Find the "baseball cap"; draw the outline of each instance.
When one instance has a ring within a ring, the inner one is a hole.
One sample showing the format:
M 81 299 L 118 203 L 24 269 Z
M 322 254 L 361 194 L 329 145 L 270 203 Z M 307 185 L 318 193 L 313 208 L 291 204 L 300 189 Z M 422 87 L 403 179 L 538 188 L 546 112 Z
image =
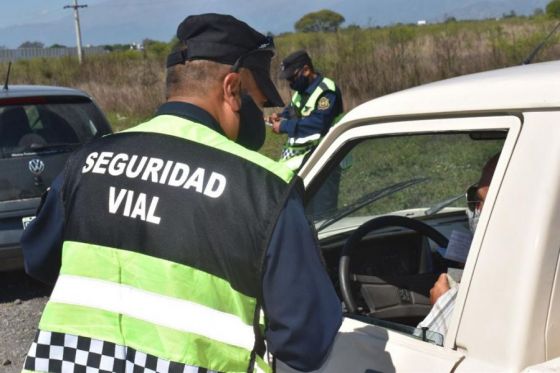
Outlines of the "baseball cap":
M 281 69 L 280 78 L 287 79 L 293 76 L 297 70 L 305 65 L 312 66 L 311 59 L 305 50 L 299 50 L 289 55 L 282 61 L 281 65 Z
M 167 68 L 193 60 L 209 60 L 224 64 L 232 65 L 232 70 L 236 71 L 242 67 L 249 69 L 252 73 L 256 83 L 267 99 L 265 106 L 284 106 L 282 99 L 270 77 L 270 68 L 271 60 L 274 55 L 274 43 L 272 37 L 261 34 L 245 23 L 229 15 L 210 13 L 206 14 L 188 16 L 177 28 L 177 38 L 186 45 L 186 49 L 171 53 L 167 59 Z

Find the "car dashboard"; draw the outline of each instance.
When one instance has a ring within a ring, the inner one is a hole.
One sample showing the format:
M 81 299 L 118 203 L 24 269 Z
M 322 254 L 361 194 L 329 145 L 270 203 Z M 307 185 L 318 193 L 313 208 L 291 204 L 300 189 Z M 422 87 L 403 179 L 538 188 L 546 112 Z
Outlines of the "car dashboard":
M 453 265 L 442 256 L 442 250 L 432 241 L 420 233 L 403 227 L 388 227 L 368 233 L 351 251 L 349 269 L 352 288 L 357 307 L 356 313 L 362 316 L 388 321 L 415 327 L 431 310 L 429 293 L 439 274 L 446 271 L 448 266 Z M 340 279 L 341 275 L 339 265 L 344 246 L 356 227 L 354 229 L 321 239 L 320 245 L 327 270 L 339 295 L 342 299 Z M 421 219 L 449 239 L 452 230 L 466 230 L 468 225 L 466 216 L 463 210 L 442 213 Z

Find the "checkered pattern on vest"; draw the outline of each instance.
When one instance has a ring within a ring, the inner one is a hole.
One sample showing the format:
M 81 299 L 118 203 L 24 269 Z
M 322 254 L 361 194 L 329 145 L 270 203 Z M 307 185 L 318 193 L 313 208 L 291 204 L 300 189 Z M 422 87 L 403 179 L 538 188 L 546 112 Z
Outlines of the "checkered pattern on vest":
M 315 148 L 316 144 L 317 143 L 312 143 L 314 144 L 306 144 L 295 147 L 296 146 L 286 146 L 286 147 L 282 149 L 281 158 L 282 160 L 286 160 L 299 155 L 304 154 L 311 150 Z
M 131 348 L 100 340 L 80 336 L 44 331 L 38 331 L 24 364 L 24 369 L 32 371 L 60 373 L 111 373 L 115 372 L 132 373 L 218 373 L 210 370 L 169 361 L 135 350 Z

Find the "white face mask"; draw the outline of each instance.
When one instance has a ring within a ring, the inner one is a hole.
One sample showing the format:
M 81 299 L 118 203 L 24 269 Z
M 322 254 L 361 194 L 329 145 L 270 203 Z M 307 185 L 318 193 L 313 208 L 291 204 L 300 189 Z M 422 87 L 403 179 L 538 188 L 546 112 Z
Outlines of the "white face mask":
M 479 220 L 481 210 L 479 209 L 475 209 L 474 213 L 469 210 L 467 210 L 467 214 L 469 223 L 469 227 L 471 231 L 472 234 L 474 234 Z

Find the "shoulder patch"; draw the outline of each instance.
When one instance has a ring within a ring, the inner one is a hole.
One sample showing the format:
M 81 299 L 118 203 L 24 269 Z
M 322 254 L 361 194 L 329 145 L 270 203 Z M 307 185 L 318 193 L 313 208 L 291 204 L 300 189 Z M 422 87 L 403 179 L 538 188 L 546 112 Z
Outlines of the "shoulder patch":
M 326 97 L 321 97 L 318 102 L 318 109 L 321 110 L 325 110 L 329 108 L 330 106 L 330 102 L 328 98 Z

